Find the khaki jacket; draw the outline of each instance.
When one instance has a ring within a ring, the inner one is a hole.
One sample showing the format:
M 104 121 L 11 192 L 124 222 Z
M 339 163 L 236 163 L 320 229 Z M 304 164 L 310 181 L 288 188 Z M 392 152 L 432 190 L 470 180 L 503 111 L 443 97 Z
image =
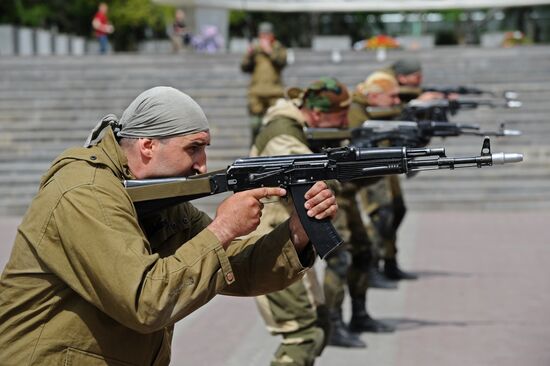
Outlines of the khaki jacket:
M 267 54 L 260 49 L 259 46 L 254 46 L 252 53 L 247 53 L 243 58 L 241 65 L 241 70 L 253 74 L 250 82 L 248 91 L 249 95 L 253 95 L 263 97 L 282 97 L 284 92 L 281 74 L 283 69 L 286 65 L 286 49 L 280 42 L 275 41 L 272 46 L 272 50 L 271 54 Z
M 206 303 L 217 294 L 252 296 L 284 288 L 302 276 L 305 271 L 289 238 L 288 223 L 281 224 L 267 236 L 234 241 L 225 251 L 213 233 L 206 228 L 212 220 L 188 202 L 156 213 L 138 221 L 135 209 L 120 180 L 132 177 L 124 155 L 109 130 L 105 138 L 96 147 L 70 149 L 57 158 L 43 178 L 38 192 L 18 229 L 11 257 L 0 279 L 0 365 L 169 365 L 173 324 Z M 310 265 L 314 262 L 313 251 L 309 249 L 300 257 Z
M 306 123 L 299 109 L 291 102 L 280 98 L 275 105 L 269 108 L 266 115 L 263 120 L 263 125 L 262 129 L 250 151 L 250 156 L 273 156 L 295 154 L 311 154 L 312 152 L 307 145 L 307 141 L 303 129 Z M 264 233 L 270 232 L 275 227 L 289 218 L 292 211 L 292 202 L 288 199 L 273 198 L 271 203 L 265 205 L 263 211 L 261 222 L 258 228 L 259 232 Z

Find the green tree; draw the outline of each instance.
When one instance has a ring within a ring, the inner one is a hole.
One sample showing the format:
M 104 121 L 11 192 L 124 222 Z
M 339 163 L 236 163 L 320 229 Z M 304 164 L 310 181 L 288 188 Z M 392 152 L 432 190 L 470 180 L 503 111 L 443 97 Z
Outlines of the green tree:
M 47 28 L 57 28 L 59 31 L 89 37 L 93 34 L 91 23 L 93 17 L 97 9 L 99 1 L 95 0 L 48 0 L 44 1 L 36 0 L 0 0 L 0 22 L 23 26 Z M 116 30 L 112 37 L 116 50 L 135 50 L 138 41 L 145 38 L 147 29 L 151 35 L 165 36 L 166 25 L 171 21 L 174 11 L 173 7 L 153 4 L 151 0 L 111 0 L 106 2 L 109 6 L 109 18 Z
M 115 45 L 115 49 L 122 50 L 135 50 L 138 42 L 147 37 L 147 30 L 150 36 L 166 37 L 166 24 L 170 24 L 174 13 L 174 8 L 170 6 L 165 6 L 153 4 L 151 0 L 114 0 L 110 2 L 109 17 L 115 28 L 113 39 Z

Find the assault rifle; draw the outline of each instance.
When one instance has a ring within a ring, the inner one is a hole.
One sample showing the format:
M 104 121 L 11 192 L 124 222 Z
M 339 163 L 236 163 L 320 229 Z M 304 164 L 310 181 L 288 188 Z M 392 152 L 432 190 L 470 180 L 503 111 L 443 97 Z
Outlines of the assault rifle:
M 481 167 L 522 161 L 522 154 L 512 153 L 491 153 L 489 137 L 484 139 L 481 155 L 470 157 L 446 157 L 444 148 L 409 148 L 403 147 L 381 148 L 363 148 L 347 147 L 328 149 L 322 153 L 264 157 L 239 158 L 225 170 L 184 178 L 169 178 L 138 180 L 127 180 L 123 183 L 139 214 L 142 215 L 183 202 L 228 191 L 237 192 L 262 187 L 283 187 L 290 193 L 301 222 L 319 256 L 323 258 L 343 242 L 329 219 L 317 220 L 306 215 L 304 195 L 316 181 L 331 180 L 347 181 L 364 178 L 400 174 L 424 170 L 451 169 L 466 167 Z
M 389 146 L 397 146 L 418 147 L 427 145 L 433 137 L 450 137 L 463 135 L 486 136 L 516 136 L 521 135 L 521 131 L 505 129 L 503 124 L 497 131 L 482 131 L 478 125 L 433 121 L 389 121 L 369 120 L 363 123 L 362 127 L 351 129 L 327 128 L 304 128 L 304 132 L 310 145 L 317 149 L 323 147 L 338 146 L 340 141 L 349 140 L 351 145 L 357 147 L 376 147 L 382 142 L 389 142 Z
M 491 91 L 481 89 L 473 87 L 463 86 L 447 86 L 443 87 L 431 86 L 422 86 L 422 92 L 438 92 L 444 94 L 447 98 L 449 94 L 470 95 L 483 95 L 483 94 L 492 96 L 497 98 L 497 94 Z M 502 97 L 507 100 L 518 100 L 519 94 L 513 91 L 505 91 L 502 93 Z
M 402 115 L 402 119 L 407 120 L 417 120 L 448 121 L 448 115 L 454 115 L 460 110 L 476 109 L 481 106 L 486 106 L 492 108 L 502 107 L 507 108 L 520 108 L 522 104 L 519 100 L 506 99 L 503 101 L 491 99 L 459 99 L 455 100 L 441 99 L 428 101 L 412 100 L 403 108 Z
M 488 94 L 495 95 L 491 92 L 485 91 L 481 89 L 473 87 L 461 86 L 448 86 L 444 87 L 430 86 L 422 86 L 422 92 L 436 92 L 441 93 L 448 97 L 449 94 L 472 95 L 477 95 Z

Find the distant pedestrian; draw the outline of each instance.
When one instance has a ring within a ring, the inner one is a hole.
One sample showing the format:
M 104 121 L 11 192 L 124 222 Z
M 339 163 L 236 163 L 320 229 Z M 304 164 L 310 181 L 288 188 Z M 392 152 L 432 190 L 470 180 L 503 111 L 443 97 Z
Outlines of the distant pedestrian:
M 191 35 L 188 29 L 185 18 L 185 12 L 181 9 L 177 9 L 175 13 L 175 17 L 170 29 L 169 30 L 169 35 L 171 39 L 174 53 L 177 53 L 182 50 L 183 47 L 189 45 L 191 40 Z
M 107 14 L 108 10 L 108 5 L 103 2 L 99 4 L 98 10 L 94 17 L 92 22 L 92 26 L 95 31 L 95 35 L 99 42 L 100 50 L 100 54 L 106 54 L 108 50 L 108 35 L 113 33 L 114 29 L 113 25 L 109 22 Z
M 193 37 L 191 41 L 193 46 L 196 51 L 204 53 L 208 53 L 213 54 L 222 51 L 224 48 L 224 40 L 218 29 L 216 25 L 206 25 L 202 27 L 201 32 Z

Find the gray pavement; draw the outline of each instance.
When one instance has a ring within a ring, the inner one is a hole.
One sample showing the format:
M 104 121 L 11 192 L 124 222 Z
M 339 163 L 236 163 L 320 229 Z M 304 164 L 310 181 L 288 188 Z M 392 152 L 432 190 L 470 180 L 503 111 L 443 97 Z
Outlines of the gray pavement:
M 320 366 L 331 365 L 433 365 L 444 366 L 483 365 L 514 366 L 518 365 L 537 366 L 550 365 L 550 253 L 550 212 L 542 211 L 510 212 L 454 211 L 413 211 L 408 215 L 400 232 L 400 257 L 404 268 L 418 272 L 421 277 L 416 281 L 399 283 L 399 290 L 369 290 L 369 309 L 372 315 L 395 325 L 398 329 L 395 333 L 381 335 L 365 334 L 361 336 L 369 345 L 368 350 L 352 350 L 328 347 L 316 365 Z M 272 353 L 277 345 L 277 339 L 266 332 L 252 299 L 219 297 L 178 324 L 173 345 L 173 365 L 268 365 Z M 0 269 L 7 260 L 19 218 L 3 217 L 0 221 Z M 349 303 L 344 316 L 349 317 Z

